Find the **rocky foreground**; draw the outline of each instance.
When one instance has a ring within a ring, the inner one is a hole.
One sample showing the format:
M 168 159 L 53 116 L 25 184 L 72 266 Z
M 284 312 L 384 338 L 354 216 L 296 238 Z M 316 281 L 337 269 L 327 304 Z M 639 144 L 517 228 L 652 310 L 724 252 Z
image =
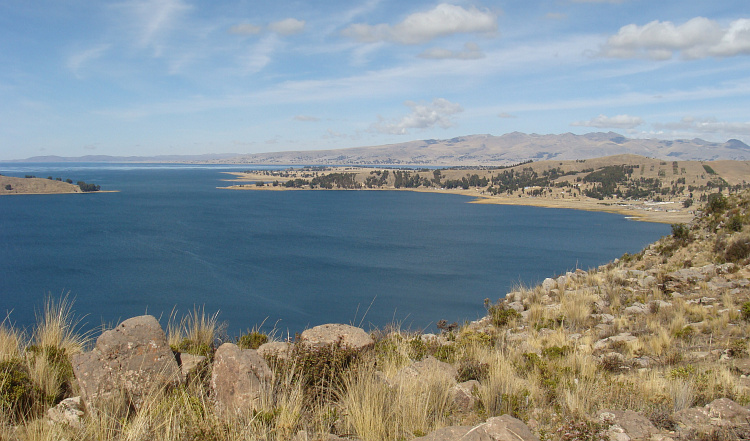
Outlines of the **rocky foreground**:
M 673 233 L 635 255 L 627 255 L 597 269 L 572 271 L 531 287 L 520 287 L 495 303 L 488 300 L 486 318 L 462 325 L 439 322 L 440 334 L 410 334 L 397 328 L 368 331 L 347 325 L 331 324 L 308 329 L 291 341 L 278 341 L 256 330 L 234 341 L 217 338 L 214 321 L 198 313 L 164 331 L 152 316 L 134 317 L 101 334 L 91 350 L 72 334 L 50 338 L 51 320 L 44 319 L 29 342 L 8 343 L 14 330 L 0 327 L 0 405 L 4 411 L 1 439 L 132 439 L 185 440 L 273 439 L 450 440 L 717 440 L 750 438 L 750 239 L 750 193 L 730 196 L 714 195 L 692 223 L 673 225 Z M 53 384 L 41 384 L 43 366 L 59 380 Z

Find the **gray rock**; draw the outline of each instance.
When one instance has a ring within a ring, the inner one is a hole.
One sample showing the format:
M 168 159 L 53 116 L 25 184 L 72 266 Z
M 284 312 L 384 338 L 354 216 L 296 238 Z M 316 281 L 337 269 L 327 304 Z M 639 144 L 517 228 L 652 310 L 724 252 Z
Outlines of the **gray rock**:
M 649 312 L 649 308 L 645 305 L 641 303 L 634 303 L 634 304 L 624 309 L 624 313 L 630 315 L 646 314 Z
M 269 359 L 288 360 L 290 355 L 291 344 L 287 342 L 267 342 L 258 347 L 257 352 L 260 356 L 267 360 Z
M 458 426 L 446 427 L 437 430 L 423 437 L 415 438 L 414 441 L 529 441 L 540 441 L 523 422 L 508 415 L 502 415 L 502 416 L 490 418 L 484 423 L 474 427 L 464 426 Z
M 300 337 L 300 341 L 307 346 L 320 348 L 340 343 L 344 347 L 358 351 L 368 349 L 374 347 L 374 340 L 363 329 L 343 324 L 324 324 L 304 331 Z
M 151 392 L 180 382 L 180 368 L 168 344 L 164 331 L 153 316 L 141 316 L 126 320 L 115 328 L 105 332 L 98 338 L 95 347 L 92 351 L 73 356 L 72 361 L 74 373 L 80 387 L 82 399 L 86 407 L 94 409 L 105 400 L 115 399 L 123 395 L 136 409 L 140 407 L 145 396 Z
M 679 424 L 684 428 L 700 431 L 707 431 L 711 426 L 728 427 L 734 427 L 742 425 L 747 425 L 750 418 L 750 411 L 731 400 L 726 397 L 715 400 L 703 407 L 699 407 L 682 410 L 674 413 L 672 417 Z
M 545 278 L 542 283 L 542 288 L 543 290 L 548 292 L 557 286 L 557 282 L 554 279 L 550 278 Z
M 431 356 L 427 356 L 421 361 L 413 363 L 401 369 L 395 376 L 396 382 L 416 380 L 417 381 L 423 381 L 433 376 L 438 376 L 449 382 L 454 381 L 458 374 L 457 369 L 450 364 L 438 360 Z
M 256 350 L 249 349 L 243 350 L 231 343 L 225 343 L 218 348 L 215 354 L 211 380 L 211 386 L 215 402 L 220 412 L 236 413 L 246 411 L 254 408 L 260 398 L 266 384 L 270 382 L 272 375 L 270 368 Z
M 510 308 L 515 310 L 515 311 L 520 313 L 524 311 L 524 304 L 519 301 L 514 301 L 516 302 L 512 302 L 507 305 Z
M 184 383 L 196 381 L 208 371 L 209 361 L 205 356 L 196 355 L 185 353 L 179 353 L 178 357 L 181 373 L 181 378 Z
M 470 380 L 458 384 L 452 387 L 449 393 L 451 395 L 454 408 L 463 412 L 468 412 L 474 410 L 478 398 L 474 395 L 474 391 L 478 389 L 480 385 L 478 381 L 474 380 Z
M 80 397 L 72 397 L 61 401 L 54 407 L 47 410 L 47 417 L 55 423 L 64 424 L 77 429 L 82 427 L 82 420 L 84 413 L 83 404 Z
M 605 423 L 614 424 L 622 428 L 623 432 L 631 439 L 644 439 L 649 437 L 654 434 L 660 432 L 647 418 L 631 410 L 622 411 L 614 410 L 601 410 L 597 415 L 600 420 Z

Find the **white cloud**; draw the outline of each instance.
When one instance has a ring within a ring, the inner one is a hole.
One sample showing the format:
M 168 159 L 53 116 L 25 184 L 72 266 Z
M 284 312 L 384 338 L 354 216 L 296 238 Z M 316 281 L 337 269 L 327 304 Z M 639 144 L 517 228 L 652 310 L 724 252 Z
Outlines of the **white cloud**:
M 484 58 L 485 55 L 477 44 L 472 42 L 468 42 L 464 45 L 464 49 L 459 51 L 453 51 L 441 48 L 432 48 L 425 51 L 418 55 L 419 58 L 432 59 L 463 59 L 463 60 Z
M 307 115 L 296 115 L 295 117 L 294 115 L 294 120 L 298 121 L 307 122 L 314 122 L 319 121 L 319 118 L 313 116 Z
M 233 26 L 229 29 L 229 33 L 237 35 L 254 35 L 259 34 L 262 30 L 263 27 L 247 23 L 243 23 Z
M 371 126 L 372 130 L 382 133 L 403 135 L 409 133 L 409 129 L 424 129 L 439 126 L 443 128 L 454 126 L 449 117 L 464 110 L 459 104 L 451 102 L 442 98 L 436 98 L 429 104 L 420 104 L 410 101 L 403 103 L 408 107 L 412 109 L 411 113 L 399 119 L 393 120 L 389 122 L 380 117 L 379 121 Z
M 500 118 L 506 119 L 517 118 L 517 116 L 510 114 L 506 112 L 502 112 L 497 115 Z
M 455 5 L 441 3 L 430 11 L 414 13 L 408 16 L 401 22 L 395 25 L 383 24 L 372 25 L 361 23 L 351 25 L 342 31 L 342 35 L 366 43 L 388 41 L 403 44 L 419 44 L 427 42 L 439 37 L 462 33 L 491 33 L 497 31 L 497 18 L 494 13 L 487 11 L 482 11 L 474 7 L 468 9 Z
M 724 28 L 716 21 L 701 17 L 696 17 L 679 26 L 668 21 L 662 22 L 654 21 L 642 26 L 632 24 L 622 27 L 617 34 L 610 37 L 600 52 L 600 56 L 616 58 L 647 58 L 657 60 L 670 59 L 679 52 L 683 58 L 690 59 L 713 57 L 728 57 L 742 55 L 750 55 L 750 19 L 739 19 L 731 22 L 728 28 Z
M 733 122 L 719 121 L 714 118 L 696 118 L 691 116 L 687 116 L 682 118 L 679 122 L 667 123 L 654 123 L 653 127 L 658 130 L 668 130 L 686 133 L 693 133 L 698 135 L 705 134 L 720 134 L 729 137 L 737 137 L 750 135 L 750 122 Z
M 591 127 L 598 128 L 608 128 L 631 129 L 636 127 L 644 123 L 643 118 L 627 115 L 619 115 L 612 117 L 608 117 L 604 115 L 600 115 L 588 121 L 580 121 L 571 123 L 571 126 Z
M 306 22 L 305 21 L 292 18 L 288 18 L 283 20 L 275 22 L 270 23 L 268 27 L 271 31 L 275 32 L 281 35 L 291 35 L 295 34 L 300 33 L 304 30 Z
M 568 18 L 567 14 L 563 13 L 554 12 L 550 12 L 545 15 L 546 20 L 547 19 L 554 20 L 563 20 Z

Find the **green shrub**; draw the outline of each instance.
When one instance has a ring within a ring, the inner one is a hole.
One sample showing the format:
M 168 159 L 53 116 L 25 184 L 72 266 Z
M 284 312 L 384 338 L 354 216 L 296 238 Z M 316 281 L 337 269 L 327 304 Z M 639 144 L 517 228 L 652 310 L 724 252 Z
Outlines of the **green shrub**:
M 502 303 L 497 304 L 489 305 L 487 309 L 491 319 L 493 325 L 500 327 L 505 327 L 513 321 L 522 316 L 514 309 L 508 307 Z
M 29 374 L 28 369 L 20 359 L 11 359 L 0 362 L 0 411 L 9 416 L 12 421 L 18 421 L 30 416 L 35 412 L 39 410 L 40 404 L 44 404 L 43 395 L 41 391 L 33 382 Z
M 279 373 L 278 378 L 286 378 L 289 373 L 292 377 L 292 382 L 300 381 L 303 387 L 303 391 L 307 399 L 319 403 L 335 391 L 343 388 L 343 374 L 348 370 L 354 367 L 359 358 L 359 351 L 346 347 L 339 341 L 334 344 L 322 347 L 313 347 L 297 341 L 292 347 L 288 359 L 276 359 L 270 365 Z
M 603 425 L 595 422 L 570 420 L 562 426 L 556 431 L 561 441 L 607 441 L 610 439 L 606 430 Z
M 726 225 L 727 229 L 731 231 L 738 232 L 742 230 L 743 225 L 743 221 L 742 216 L 738 215 L 740 214 L 736 214 L 732 216 L 731 216 Z
M 269 339 L 267 335 L 258 331 L 253 330 L 242 336 L 238 340 L 237 345 L 242 349 L 257 349 L 263 344 L 267 343 Z
M 689 239 L 689 228 L 685 224 L 679 223 L 681 224 L 672 224 L 671 226 L 672 236 L 676 239 L 681 240 L 685 240 L 685 241 Z
M 741 314 L 743 319 L 747 321 L 750 321 L 750 302 L 746 302 L 742 304 L 741 309 Z
M 480 362 L 474 359 L 468 359 L 461 362 L 458 366 L 458 373 L 457 382 L 463 382 L 473 380 L 482 381 L 489 376 L 489 364 Z
M 725 251 L 725 260 L 729 262 L 738 262 L 749 257 L 750 257 L 750 238 L 746 237 L 741 237 L 736 240 L 728 245 Z
M 213 349 L 210 345 L 203 343 L 198 343 L 190 339 L 184 338 L 179 344 L 175 346 L 171 346 L 172 351 L 175 352 L 185 353 L 204 356 L 210 359 L 214 358 L 213 357 Z
M 706 207 L 706 212 L 711 213 L 721 213 L 725 211 L 729 206 L 728 200 L 720 193 L 713 193 L 708 196 Z

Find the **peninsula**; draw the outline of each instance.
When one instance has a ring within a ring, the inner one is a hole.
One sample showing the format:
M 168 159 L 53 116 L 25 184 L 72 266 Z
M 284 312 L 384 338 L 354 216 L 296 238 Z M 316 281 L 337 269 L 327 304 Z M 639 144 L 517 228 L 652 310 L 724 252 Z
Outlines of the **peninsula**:
M 750 161 L 667 161 L 635 155 L 616 155 L 595 159 L 531 161 L 512 166 L 498 167 L 457 167 L 437 169 L 378 168 L 346 166 L 334 167 L 318 166 L 269 171 L 228 172 L 234 176 L 229 186 L 220 188 L 239 190 L 301 190 L 322 189 L 355 190 L 404 190 L 468 195 L 476 198 L 475 203 L 509 204 L 613 212 L 627 215 L 639 220 L 668 223 L 688 222 L 695 215 L 695 201 L 705 201 L 711 192 L 735 192 L 748 186 L 746 179 L 750 174 Z
M 101 186 L 80 181 L 74 184 L 71 179 L 54 178 L 51 176 L 47 178 L 39 178 L 29 175 L 25 178 L 5 176 L 0 175 L 0 195 L 39 194 L 56 194 L 83 193 L 100 191 Z

